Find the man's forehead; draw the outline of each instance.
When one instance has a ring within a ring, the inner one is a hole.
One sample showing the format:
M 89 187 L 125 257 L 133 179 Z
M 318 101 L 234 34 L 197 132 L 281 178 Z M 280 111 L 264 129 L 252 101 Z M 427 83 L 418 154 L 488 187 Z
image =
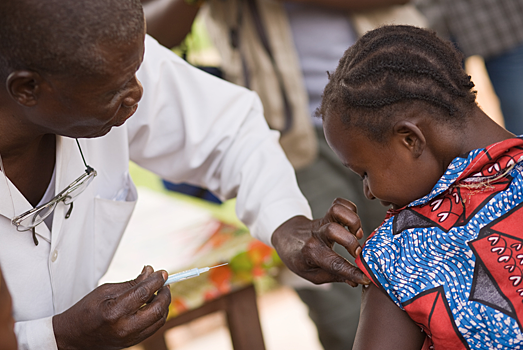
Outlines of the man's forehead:
M 115 43 L 101 43 L 96 46 L 96 55 L 101 62 L 99 78 L 109 75 L 121 76 L 124 75 L 133 75 L 141 64 L 143 60 L 145 47 L 144 42 L 145 36 L 139 36 L 130 42 L 121 44 Z

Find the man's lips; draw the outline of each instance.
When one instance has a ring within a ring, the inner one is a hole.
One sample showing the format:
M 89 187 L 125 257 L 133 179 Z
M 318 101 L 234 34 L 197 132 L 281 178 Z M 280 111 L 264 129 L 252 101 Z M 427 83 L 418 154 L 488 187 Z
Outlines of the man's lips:
M 113 125 L 116 127 L 123 125 L 130 117 L 134 115 L 137 110 L 138 106 L 138 104 L 137 104 L 133 106 L 131 111 L 128 116 L 127 116 L 116 123 Z

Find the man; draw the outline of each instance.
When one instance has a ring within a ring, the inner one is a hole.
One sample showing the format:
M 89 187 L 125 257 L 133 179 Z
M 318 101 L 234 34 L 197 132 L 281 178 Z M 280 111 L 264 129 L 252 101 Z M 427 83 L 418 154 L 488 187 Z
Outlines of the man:
M 254 93 L 209 76 L 191 67 L 150 38 L 146 38 L 142 10 L 138 0 L 46 0 L 5 0 L 0 3 L 0 77 L 3 82 L 0 92 L 0 216 L 0 262 L 13 297 L 15 327 L 20 349 L 116 349 L 136 344 L 155 332 L 165 322 L 171 293 L 163 285 L 167 273 L 146 267 L 134 281 L 95 287 L 108 266 L 136 202 L 136 191 L 128 174 L 129 159 L 171 181 L 183 181 L 207 187 L 224 199 L 237 196 L 237 216 L 248 226 L 254 236 L 274 246 L 291 270 L 316 283 L 330 282 L 369 283 L 362 273 L 331 250 L 333 243 L 338 242 L 356 256 L 361 250 L 357 241 L 363 235 L 354 204 L 338 199 L 323 219 L 311 221 L 309 207 L 297 187 L 292 168 L 278 144 L 278 135 L 267 128 L 259 100 Z M 356 235 L 349 234 L 343 225 Z

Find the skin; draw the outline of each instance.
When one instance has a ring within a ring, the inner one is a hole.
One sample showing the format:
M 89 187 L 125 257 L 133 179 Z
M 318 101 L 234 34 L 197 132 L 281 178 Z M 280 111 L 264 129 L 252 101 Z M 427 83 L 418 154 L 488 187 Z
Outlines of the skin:
M 146 266 L 140 275 L 134 280 L 128 282 L 111 284 L 105 284 L 97 288 L 65 312 L 53 317 L 53 325 L 58 349 L 119 349 L 136 345 L 150 336 L 165 324 L 171 297 L 169 287 L 162 287 L 168 275 L 165 271 L 153 271 L 152 267 Z
M 108 59 L 106 73 L 95 76 L 82 77 L 80 85 L 77 78 L 31 71 L 14 71 L 8 76 L 4 89 L 0 90 L 0 127 L 1 131 L 0 150 L 7 175 L 30 202 L 34 206 L 44 194 L 52 175 L 55 161 L 55 135 L 86 138 L 102 136 L 109 132 L 112 127 L 121 125 L 135 112 L 142 95 L 142 88 L 135 74 L 143 58 L 143 37 L 139 37 L 133 44 L 124 46 L 117 50 L 109 45 L 101 45 L 99 51 Z
M 358 239 L 364 238 L 360 220 L 357 214 L 357 208 L 353 203 L 345 199 L 336 198 L 324 218 L 312 221 L 302 216 L 292 218 L 281 225 L 272 235 L 272 242 L 281 259 L 290 270 L 302 277 L 316 284 L 332 282 L 344 282 L 354 287 L 358 284 L 369 284 L 370 280 L 356 267 L 332 250 L 335 242 L 347 249 L 350 254 L 355 257 L 360 254 L 361 248 Z
M 121 125 L 135 112 L 142 95 L 142 87 L 135 74 L 143 59 L 145 32 L 126 45 L 101 42 L 98 48 L 100 56 L 104 56 L 106 63 L 102 73 L 79 77 L 24 70 L 11 72 L 0 90 L 0 150 L 7 175 L 33 206 L 41 199 L 50 181 L 55 164 L 56 135 L 83 138 L 99 137 L 108 133 L 112 127 Z M 158 330 L 165 322 L 170 302 L 169 288 L 162 286 L 168 275 L 165 271 L 155 271 L 150 267 L 146 267 L 141 275 L 129 282 L 102 285 L 94 290 L 66 311 L 53 317 L 53 325 L 58 349 L 117 349 L 137 344 Z
M 343 163 L 362 178 L 362 184 L 367 198 L 380 200 L 383 205 L 400 208 L 429 193 L 455 157 L 469 153 L 472 149 L 483 148 L 493 143 L 505 140 L 514 136 L 493 121 L 476 106 L 472 109 L 463 126 L 457 129 L 455 125 L 438 121 L 422 108 L 411 107 L 395 117 L 395 124 L 383 143 L 379 143 L 369 138 L 358 127 L 347 127 L 338 115 L 330 115 L 324 119 L 324 130 L 327 142 Z M 360 320 L 353 350 L 365 349 L 421 349 L 425 336 L 418 326 L 381 290 L 374 285 L 364 287 Z
M 14 326 L 15 322 L 12 315 L 12 302 L 10 294 L 6 284 L 3 277 L 1 270 L 0 271 L 0 350 L 17 350 L 17 342 L 14 331 Z
M 200 7 L 196 5 L 189 5 L 183 0 L 141 0 L 146 18 L 147 22 L 147 32 L 157 40 L 161 45 L 172 48 L 181 44 L 185 38 L 190 32 L 194 21 L 199 11 Z

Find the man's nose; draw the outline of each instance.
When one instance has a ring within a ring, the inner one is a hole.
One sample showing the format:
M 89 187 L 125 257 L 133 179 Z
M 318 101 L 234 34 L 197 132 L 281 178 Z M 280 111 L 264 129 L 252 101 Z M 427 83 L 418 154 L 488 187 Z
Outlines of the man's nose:
M 363 181 L 363 187 L 364 195 L 365 195 L 367 199 L 372 200 L 376 198 L 372 193 L 367 183 L 367 181 L 365 178 Z
M 132 86 L 129 91 L 127 95 L 124 99 L 122 103 L 125 107 L 134 107 L 141 99 L 143 95 L 143 88 L 140 82 L 135 75 L 132 82 Z

